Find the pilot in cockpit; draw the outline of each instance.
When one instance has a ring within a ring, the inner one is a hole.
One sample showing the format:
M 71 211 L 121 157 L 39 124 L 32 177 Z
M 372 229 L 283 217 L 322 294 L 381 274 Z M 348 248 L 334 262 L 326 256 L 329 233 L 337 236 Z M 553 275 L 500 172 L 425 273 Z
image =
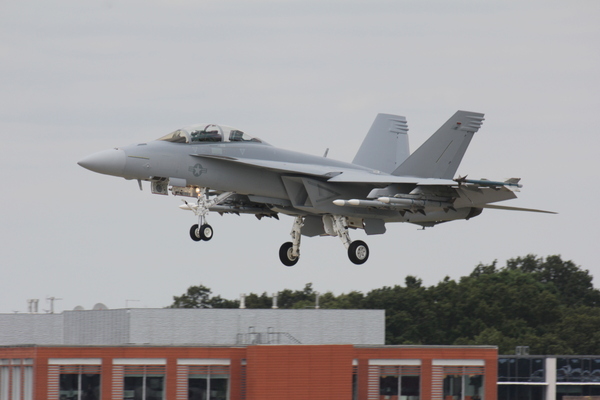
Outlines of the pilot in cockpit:
M 243 135 L 244 137 L 244 132 L 237 130 L 234 129 L 233 131 L 232 129 L 229 137 L 229 141 L 233 142 L 234 141 L 242 141 L 244 140 Z
M 209 130 L 211 131 L 205 129 L 200 131 L 195 131 L 191 133 L 191 142 L 222 142 L 222 137 L 218 130 Z

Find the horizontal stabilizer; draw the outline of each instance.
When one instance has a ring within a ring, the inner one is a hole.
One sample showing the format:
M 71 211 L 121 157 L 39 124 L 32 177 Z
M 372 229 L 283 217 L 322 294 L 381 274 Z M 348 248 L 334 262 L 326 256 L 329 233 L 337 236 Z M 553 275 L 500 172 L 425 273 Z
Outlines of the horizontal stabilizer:
M 559 214 L 556 212 L 544 210 L 536 209 L 523 208 L 506 206 L 495 205 L 487 204 L 489 205 L 485 205 L 477 206 L 481 208 L 495 209 L 504 210 L 516 211 L 535 212 L 544 213 L 555 214 Z
M 450 179 L 454 176 L 470 142 L 475 132 L 479 131 L 484 119 L 484 114 L 464 111 L 458 111 L 440 128 L 396 169 L 392 174 L 398 176 L 410 176 L 426 178 L 433 178 Z

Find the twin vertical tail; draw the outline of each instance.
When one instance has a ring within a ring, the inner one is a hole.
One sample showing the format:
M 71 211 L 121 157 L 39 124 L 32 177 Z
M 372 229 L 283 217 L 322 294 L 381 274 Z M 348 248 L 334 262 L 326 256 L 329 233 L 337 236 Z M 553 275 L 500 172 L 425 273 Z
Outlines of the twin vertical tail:
M 390 174 L 400 166 L 409 156 L 408 129 L 406 117 L 388 114 L 378 114 L 354 159 L 352 163 Z
M 391 174 L 398 176 L 409 176 L 425 178 L 452 179 L 455 174 L 475 132 L 479 131 L 484 119 L 484 114 L 475 112 L 457 111 L 452 117 L 398 167 Z

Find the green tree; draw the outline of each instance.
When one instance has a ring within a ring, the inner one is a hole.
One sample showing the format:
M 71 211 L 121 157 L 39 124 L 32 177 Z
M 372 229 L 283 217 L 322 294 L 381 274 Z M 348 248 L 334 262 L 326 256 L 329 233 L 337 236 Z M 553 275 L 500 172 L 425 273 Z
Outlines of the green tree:
M 171 308 L 239 308 L 239 301 L 233 300 L 235 301 L 223 299 L 219 296 L 211 297 L 212 290 L 202 284 L 197 286 L 190 286 L 185 293 L 180 296 L 173 296 L 173 304 L 168 307 Z
M 591 274 L 570 261 L 564 261 L 557 255 L 545 258 L 529 255 L 508 260 L 503 268 L 495 261 L 488 265 L 480 264 L 473 269 L 472 273 L 456 281 L 446 277 L 435 286 L 424 287 L 420 278 L 408 275 L 403 285 L 386 286 L 363 293 L 356 291 L 335 295 L 329 292 L 320 295 L 319 304 L 321 308 L 358 309 L 385 309 L 386 344 L 461 345 L 497 345 L 501 354 L 511 354 L 517 346 L 529 346 L 532 354 L 600 354 L 600 292 L 593 287 Z M 190 287 L 184 295 L 174 297 L 173 308 L 238 308 L 240 301 L 223 299 L 219 296 L 212 297 L 210 288 L 201 285 Z M 316 293 L 311 283 L 307 283 L 302 290 L 282 289 L 278 295 L 278 308 L 312 308 L 316 306 Z M 266 293 L 258 294 L 250 293 L 246 298 L 246 308 L 271 308 L 273 299 Z

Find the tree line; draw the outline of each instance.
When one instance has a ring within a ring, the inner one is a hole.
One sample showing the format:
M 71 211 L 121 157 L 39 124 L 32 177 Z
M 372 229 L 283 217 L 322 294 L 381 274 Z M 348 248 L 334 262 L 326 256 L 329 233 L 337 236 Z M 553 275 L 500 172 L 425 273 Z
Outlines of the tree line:
M 386 286 L 364 293 L 357 291 L 335 295 L 330 292 L 319 294 L 319 307 L 326 309 L 385 309 L 386 344 L 437 345 L 497 345 L 501 354 L 514 354 L 516 346 L 529 346 L 531 354 L 559 355 L 563 354 L 584 355 L 600 354 L 600 291 L 594 288 L 590 273 L 570 261 L 563 261 L 559 255 L 544 257 L 529 255 L 508 260 L 505 266 L 499 267 L 496 261 L 488 265 L 478 264 L 469 275 L 455 281 L 447 276 L 435 286 L 424 287 L 420 278 L 408 275 L 403 285 Z M 210 289 L 202 285 L 192 286 L 182 296 L 175 296 L 171 308 L 239 308 L 239 299 L 231 300 L 213 295 Z M 317 294 L 309 282 L 302 290 L 283 289 L 278 293 L 277 304 L 280 309 L 297 309 L 315 307 Z M 259 294 L 251 293 L 245 297 L 245 308 L 271 308 L 274 300 L 266 293 Z

